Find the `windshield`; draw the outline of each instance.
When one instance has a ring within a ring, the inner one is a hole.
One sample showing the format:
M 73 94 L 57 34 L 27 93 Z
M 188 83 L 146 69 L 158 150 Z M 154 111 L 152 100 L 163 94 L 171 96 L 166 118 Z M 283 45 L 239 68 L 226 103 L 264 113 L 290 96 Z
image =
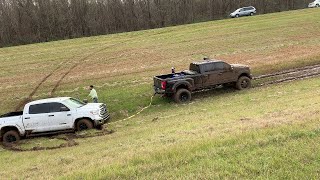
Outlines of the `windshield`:
M 71 98 L 70 99 L 64 100 L 63 103 L 70 108 L 77 108 L 81 107 L 85 105 L 86 104 L 81 101 L 77 99 Z

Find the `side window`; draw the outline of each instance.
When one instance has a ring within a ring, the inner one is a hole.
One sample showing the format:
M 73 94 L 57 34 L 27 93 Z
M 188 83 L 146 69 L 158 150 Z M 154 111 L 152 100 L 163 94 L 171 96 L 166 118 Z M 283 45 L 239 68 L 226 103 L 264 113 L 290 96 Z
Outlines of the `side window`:
M 67 110 L 68 108 L 66 106 L 60 103 L 50 103 L 50 110 L 49 111 L 50 113 L 55 112 L 61 112 L 62 107 L 66 108 Z
M 204 72 L 210 72 L 215 70 L 215 68 L 214 63 L 207 63 L 209 64 L 205 64 L 204 67 Z
M 222 62 L 218 62 L 216 63 L 215 64 L 215 70 L 219 71 L 220 70 L 224 70 L 224 64 L 226 64 Z
M 42 103 L 44 104 L 40 104 L 30 105 L 29 110 L 29 114 L 36 114 L 49 113 L 49 104 L 47 103 Z

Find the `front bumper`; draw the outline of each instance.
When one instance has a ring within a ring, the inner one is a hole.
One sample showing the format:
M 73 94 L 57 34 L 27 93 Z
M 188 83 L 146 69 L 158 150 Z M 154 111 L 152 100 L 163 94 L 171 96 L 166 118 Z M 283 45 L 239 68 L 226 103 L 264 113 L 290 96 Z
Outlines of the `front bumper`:
M 107 121 L 108 123 L 111 118 L 109 114 L 104 117 L 98 116 L 97 116 L 94 121 L 96 126 L 98 125 L 102 125 L 107 123 Z

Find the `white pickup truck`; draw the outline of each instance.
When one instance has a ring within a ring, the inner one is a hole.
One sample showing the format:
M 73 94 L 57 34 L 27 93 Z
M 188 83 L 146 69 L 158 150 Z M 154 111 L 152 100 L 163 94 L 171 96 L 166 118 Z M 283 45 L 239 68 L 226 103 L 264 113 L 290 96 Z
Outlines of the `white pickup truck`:
M 30 135 L 51 133 L 53 132 L 81 130 L 90 129 L 94 127 L 99 128 L 108 121 L 110 117 L 108 113 L 106 105 L 101 103 L 90 103 L 86 104 L 76 99 L 68 97 L 61 97 L 57 98 L 44 99 L 31 102 L 25 105 L 24 110 L 19 112 L 12 112 L 0 116 L 0 136 L 4 143 L 9 143 L 20 140 L 21 137 L 25 137 Z

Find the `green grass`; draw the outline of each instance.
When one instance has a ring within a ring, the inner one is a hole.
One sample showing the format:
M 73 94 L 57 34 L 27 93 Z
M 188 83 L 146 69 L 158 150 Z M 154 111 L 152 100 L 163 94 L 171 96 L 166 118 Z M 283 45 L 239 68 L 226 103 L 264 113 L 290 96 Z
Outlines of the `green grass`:
M 14 179 L 136 179 L 216 179 L 220 178 L 257 179 L 319 179 L 319 162 L 320 78 L 315 78 L 294 82 L 256 88 L 245 91 L 240 91 L 220 89 L 196 94 L 190 104 L 178 105 L 167 99 L 156 97 L 151 107 L 132 119 L 111 124 L 108 128 L 116 131 L 108 135 L 76 140 L 80 145 L 61 149 L 32 152 L 13 152 L 0 148 L 0 177 Z M 45 75 L 62 65 L 40 88 L 33 98 L 37 99 L 46 97 L 60 77 L 75 64 L 81 62 L 62 82 L 54 96 L 71 96 L 84 99 L 89 92 L 84 88 L 92 83 L 97 86 L 100 101 L 107 103 L 114 121 L 121 120 L 147 105 L 153 92 L 152 85 L 152 76 L 169 72 L 171 66 L 175 66 L 178 70 L 187 68 L 189 63 L 206 55 L 214 58 L 223 59 L 231 63 L 249 64 L 256 75 L 290 68 L 319 63 L 320 25 L 318 20 L 320 16 L 319 9 L 307 9 L 243 18 L 214 21 L 160 29 L 37 44 L 0 49 L 0 99 L 1 113 L 13 110 L 16 104 L 29 94 Z M 33 146 L 57 146 L 61 141 L 41 138 L 27 141 L 21 147 L 27 149 Z
M 108 128 L 116 131 L 109 135 L 84 139 L 77 139 L 78 146 L 55 150 L 35 152 L 24 152 L 20 153 L 1 150 L 0 163 L 1 168 L 0 173 L 3 177 L 22 178 L 33 178 L 40 177 L 44 178 L 91 179 L 122 179 L 139 178 L 143 179 L 210 178 L 260 178 L 265 179 L 302 178 L 315 179 L 319 178 L 318 170 L 319 164 L 320 129 L 319 122 L 320 82 L 319 78 L 257 88 L 241 92 L 235 91 L 211 91 L 197 95 L 192 103 L 185 105 L 179 105 L 172 103 L 162 104 L 156 104 L 138 116 L 130 120 L 113 124 Z

